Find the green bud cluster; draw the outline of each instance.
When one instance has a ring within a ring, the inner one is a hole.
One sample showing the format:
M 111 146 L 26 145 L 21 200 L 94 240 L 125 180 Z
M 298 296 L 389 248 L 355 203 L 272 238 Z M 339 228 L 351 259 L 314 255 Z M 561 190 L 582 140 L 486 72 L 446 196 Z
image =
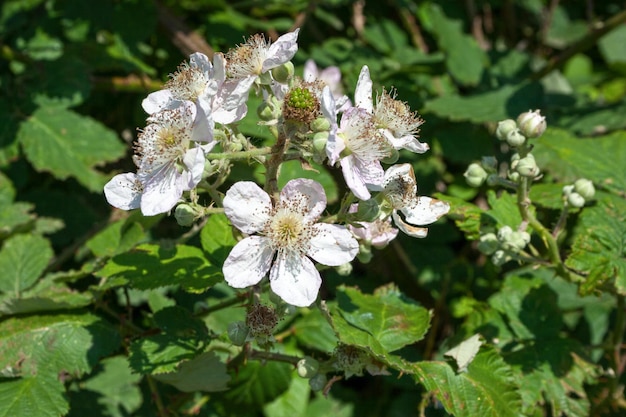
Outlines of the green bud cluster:
M 568 185 L 563 188 L 563 195 L 568 204 L 573 207 L 578 208 L 583 207 L 586 203 L 586 201 L 593 198 L 595 194 L 595 187 L 591 181 L 583 178 L 576 181 L 573 185 Z
M 486 233 L 481 236 L 478 245 L 478 249 L 483 253 L 487 255 L 491 255 L 492 262 L 496 265 L 501 265 L 511 259 L 513 255 L 523 250 L 530 241 L 530 234 L 524 231 L 515 231 L 509 226 L 505 226 L 499 229 L 497 233 Z

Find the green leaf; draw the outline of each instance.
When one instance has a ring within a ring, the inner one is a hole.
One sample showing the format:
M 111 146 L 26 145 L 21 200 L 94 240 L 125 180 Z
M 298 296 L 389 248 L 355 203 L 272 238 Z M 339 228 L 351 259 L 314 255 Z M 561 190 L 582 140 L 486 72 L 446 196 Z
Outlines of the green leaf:
M 89 314 L 75 314 L 71 315 L 30 316 L 21 318 L 8 318 L 0 323 L 0 357 L 5 365 L 11 366 L 21 375 L 53 375 L 57 378 L 60 373 L 67 373 L 78 376 L 90 371 L 101 357 L 108 355 L 120 346 L 120 336 L 113 327 L 96 316 Z
M 566 260 L 567 266 L 587 275 L 587 279 L 581 286 L 580 290 L 583 295 L 590 294 L 605 282 L 611 281 L 620 294 L 626 294 L 626 203 L 622 198 L 602 199 L 595 207 L 585 207 L 581 214 L 576 228 L 570 256 Z
M 69 410 L 69 406 L 64 396 L 64 386 L 58 379 L 57 375 L 48 374 L 50 375 L 6 380 L 0 379 L 0 417 L 15 417 L 19 416 L 46 417 L 58 417 L 66 414 Z
M 28 55 L 35 60 L 54 60 L 60 57 L 63 53 L 63 43 L 57 38 L 52 37 L 45 32 L 39 27 L 37 27 L 34 36 L 25 42 L 22 38 L 18 39 L 18 48 L 22 49 L 24 53 Z
M 129 250 L 146 237 L 142 225 L 125 218 L 111 224 L 87 241 L 86 246 L 92 251 L 95 256 L 99 257 L 112 256 Z
M 626 53 L 623 47 L 626 42 L 626 27 L 620 25 L 599 39 L 598 46 L 600 51 L 605 61 L 608 65 L 621 70 L 623 74 L 626 73 Z
M 466 236 L 469 240 L 475 240 L 480 237 L 481 223 L 481 219 L 484 215 L 484 210 L 479 207 L 460 198 L 450 196 L 446 195 L 445 198 L 450 204 L 451 208 L 450 212 L 447 216 L 453 219 L 456 225 Z
M 496 222 L 497 226 L 500 227 L 507 225 L 515 229 L 521 224 L 522 220 L 517 204 L 516 197 L 512 194 L 506 192 L 499 194 L 490 189 L 487 193 L 488 202 L 491 209 L 484 213 Z
M 288 390 L 272 402 L 264 406 L 263 410 L 265 417 L 281 417 L 304 416 L 308 405 L 310 394 L 309 380 L 297 377 L 292 379 Z
M 270 361 L 266 363 L 262 363 L 259 361 L 248 361 L 245 366 L 238 369 L 231 382 L 231 389 L 225 393 L 227 399 L 234 404 L 240 406 L 258 408 L 274 400 L 289 389 L 293 372 L 293 366 L 285 363 Z
M 626 132 L 620 131 L 604 136 L 584 139 L 577 138 L 565 130 L 550 128 L 537 140 L 533 152 L 539 166 L 544 167 L 563 181 L 573 181 L 578 178 L 584 177 L 592 181 L 597 185 L 619 195 L 626 187 L 626 165 L 622 162 L 626 160 Z
M 159 334 L 138 339 L 133 342 L 130 347 L 130 365 L 134 372 L 145 374 L 159 374 L 176 372 L 179 364 L 184 360 L 192 359 L 201 352 L 208 343 L 209 339 L 207 328 L 201 320 L 192 316 L 188 310 L 177 306 L 164 308 L 154 314 L 154 320 L 157 326 L 163 332 Z
M 141 391 L 137 385 L 140 381 L 142 377 L 140 375 L 132 374 L 127 358 L 123 356 L 116 356 L 111 358 L 107 358 L 101 361 L 102 371 L 81 383 L 81 389 L 93 392 L 100 394 L 97 399 L 97 403 L 99 408 L 106 410 L 108 416 L 115 417 L 122 417 L 130 415 L 140 407 L 142 403 L 142 396 Z M 89 403 L 85 408 L 93 410 L 95 404 Z M 72 399 L 72 411 L 74 408 L 74 396 Z M 80 398 L 80 395 L 75 396 Z
M 230 251 L 235 245 L 237 241 L 233 235 L 232 227 L 225 214 L 212 214 L 209 218 L 202 230 L 200 234 L 200 239 L 203 250 L 207 253 L 207 258 L 215 265 L 223 265 Z
M 355 404 L 348 402 L 342 402 L 339 400 L 332 397 L 332 395 L 326 396 L 317 396 L 310 402 L 305 415 L 307 417 L 331 416 L 336 417 L 353 417 L 355 414 L 354 410 Z
M 440 6 L 429 2 L 420 8 L 421 20 L 428 22 L 426 28 L 436 37 L 439 46 L 446 54 L 446 66 L 452 76 L 459 82 L 464 85 L 477 85 L 480 81 L 487 58 L 486 54 L 479 46 L 475 39 L 471 36 L 463 33 L 463 22 L 448 18 L 443 12 Z
M 519 417 L 521 409 L 521 400 L 512 370 L 493 349 L 482 349 L 468 367 L 467 372 L 457 374 L 447 363 L 425 361 L 414 364 L 415 380 L 424 385 L 428 391 L 434 394 L 443 405 L 447 411 L 457 417 Z
M 207 392 L 214 392 L 228 390 L 228 383 L 231 379 L 226 370 L 226 366 L 214 352 L 204 352 L 191 360 L 183 362 L 176 372 L 156 375 L 154 377 L 159 381 L 170 384 L 174 386 L 181 391 L 186 392 L 202 391 Z
M 332 328 L 318 308 L 304 312 L 302 317 L 294 323 L 294 332 L 295 336 L 301 344 L 309 348 L 316 349 L 322 352 L 328 353 L 333 351 L 337 344 L 338 340 Z
M 38 235 L 32 235 L 20 234 L 12 237 L 6 240 L 0 252 L 0 291 L 13 294 L 18 297 L 20 293 L 34 284 L 40 276 L 52 258 L 54 254 L 48 240 Z
M 539 85 L 534 84 L 528 85 L 506 85 L 498 89 L 470 96 L 445 95 L 426 102 L 423 113 L 432 113 L 440 117 L 454 121 L 470 121 L 475 123 L 494 122 L 509 118 L 515 118 L 521 113 L 531 108 L 541 107 L 537 97 L 541 97 Z
M 452 358 L 456 361 L 458 371 L 462 372 L 466 371 L 468 366 L 475 357 L 483 343 L 480 339 L 480 334 L 476 334 L 465 340 L 458 345 L 444 353 L 444 356 L 448 356 Z
M 374 339 L 386 352 L 392 352 L 422 339 L 430 326 L 430 313 L 424 308 L 404 299 L 403 295 L 394 286 L 388 286 L 377 289 L 374 295 L 363 294 L 357 288 L 340 287 L 337 296 L 338 303 L 336 311 L 351 328 L 348 333 L 339 333 L 340 340 L 345 343 L 354 344 L 349 339 L 361 340 L 363 336 Z
M 17 298 L 10 294 L 0 297 L 0 316 L 38 312 L 71 309 L 85 307 L 93 302 L 93 296 L 88 292 L 81 292 L 71 289 L 65 284 L 53 282 L 53 276 L 47 276 L 35 285 L 26 291 Z
M 18 136 L 28 159 L 38 171 L 46 171 L 52 173 L 56 178 L 61 179 L 72 177 L 90 190 L 100 192 L 108 177 L 98 173 L 92 168 L 109 161 L 114 161 L 120 158 L 126 150 L 125 146 L 121 143 L 116 134 L 95 120 L 90 118 L 59 107 L 47 107 L 36 110 L 26 121 L 21 124 Z
M 530 198 L 532 202 L 543 207 L 554 209 L 562 209 L 564 205 L 563 198 L 563 184 L 539 183 L 537 184 L 533 184 L 530 190 Z
M 138 246 L 135 250 L 118 255 L 109 260 L 102 269 L 96 272 L 97 276 L 112 279 L 119 285 L 128 282 L 133 288 L 146 290 L 171 285 L 180 285 L 186 290 L 192 292 L 201 292 L 221 281 L 223 277 L 221 270 L 209 263 L 201 249 L 192 246 L 178 245 L 172 248 L 167 248 L 156 245 L 145 244 Z
M 30 223 L 35 219 L 35 215 L 31 213 L 33 206 L 31 203 L 18 202 L 11 204 L 0 204 L 0 238 L 9 235 L 17 229 Z

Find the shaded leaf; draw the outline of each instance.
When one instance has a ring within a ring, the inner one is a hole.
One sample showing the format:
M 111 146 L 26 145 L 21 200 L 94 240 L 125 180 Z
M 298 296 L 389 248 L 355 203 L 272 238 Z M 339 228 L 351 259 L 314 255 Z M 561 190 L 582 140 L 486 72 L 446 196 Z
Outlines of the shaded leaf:
M 226 366 L 214 352 L 205 352 L 190 360 L 183 362 L 175 372 L 155 375 L 155 379 L 165 383 L 171 384 L 181 391 L 186 392 L 202 391 L 209 392 L 223 391 L 228 389 L 228 383 L 231 378 L 226 371 Z
M 42 417 L 58 417 L 66 414 L 70 408 L 64 396 L 64 385 L 58 381 L 57 375 L 50 375 L 12 379 L 0 379 L 0 417 L 7 417 L 25 416 Z
M 108 161 L 114 161 L 122 157 L 126 149 L 114 133 L 95 120 L 90 118 L 59 107 L 47 107 L 36 110 L 26 121 L 21 124 L 18 136 L 28 159 L 38 171 L 44 171 L 52 173 L 58 179 L 74 178 L 83 185 L 92 191 L 101 191 L 104 184 L 108 178 L 95 171 L 94 167 Z
M 271 361 L 264 363 L 257 361 L 248 361 L 246 365 L 238 369 L 230 384 L 231 389 L 225 393 L 226 398 L 235 405 L 241 406 L 258 408 L 274 400 L 289 389 L 293 367 L 289 364 Z
M 0 251 L 0 291 L 12 294 L 16 296 L 33 285 L 40 276 L 52 258 L 54 254 L 48 240 L 38 235 L 34 235 L 18 234 L 6 240 Z
M 224 214 L 213 214 L 208 219 L 200 234 L 200 239 L 202 247 L 212 264 L 217 265 L 223 265 L 230 251 L 238 241 L 234 238 L 232 226 Z

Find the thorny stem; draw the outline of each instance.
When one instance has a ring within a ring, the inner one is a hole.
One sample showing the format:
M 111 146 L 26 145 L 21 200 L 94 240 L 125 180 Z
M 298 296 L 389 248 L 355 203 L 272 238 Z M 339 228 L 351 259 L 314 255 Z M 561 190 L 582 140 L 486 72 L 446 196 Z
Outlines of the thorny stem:
M 293 365 L 297 365 L 301 358 L 299 357 L 277 353 L 272 352 L 262 351 L 251 349 L 248 356 L 249 359 L 264 360 L 270 360 L 280 362 L 288 363 Z
M 258 148 L 245 151 L 229 152 L 224 152 L 210 153 L 206 154 L 206 159 L 209 160 L 225 159 L 234 160 L 248 159 L 253 158 L 258 156 L 262 156 L 271 154 L 273 149 L 272 147 L 265 147 L 261 148 Z
M 288 145 L 288 139 L 285 133 L 279 130 L 276 143 L 271 147 L 271 157 L 266 162 L 266 172 L 265 191 L 272 196 L 274 202 L 278 201 L 278 186 L 277 179 L 279 167 L 284 157 L 285 151 Z

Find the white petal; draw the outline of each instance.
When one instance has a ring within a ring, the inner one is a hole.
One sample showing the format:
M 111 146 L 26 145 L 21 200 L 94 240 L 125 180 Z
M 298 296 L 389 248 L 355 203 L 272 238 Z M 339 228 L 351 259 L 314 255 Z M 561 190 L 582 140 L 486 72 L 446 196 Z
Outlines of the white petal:
M 205 147 L 196 146 L 196 147 L 189 149 L 184 156 L 183 162 L 188 169 L 188 175 L 184 184 L 185 190 L 190 190 L 198 184 L 202 178 L 205 162 L 204 151 Z
M 305 63 L 303 73 L 303 80 L 306 82 L 311 82 L 315 81 L 318 77 L 319 73 L 316 63 L 311 59 L 308 59 Z
M 166 90 L 159 90 L 148 95 L 142 102 L 142 106 L 145 112 L 151 115 L 166 109 L 171 110 L 178 107 L 178 106 L 183 105 L 181 101 L 174 99 L 170 90 L 164 89 Z
M 297 40 L 299 29 L 296 29 L 295 31 L 287 33 L 278 38 L 268 49 L 267 58 L 264 62 L 262 68 L 263 73 L 271 69 L 290 61 L 298 50 Z
M 422 226 L 430 224 L 434 222 L 444 215 L 448 213 L 450 206 L 448 203 L 439 200 L 424 196 L 418 196 L 416 204 L 402 208 L 401 210 L 405 217 L 406 222 L 418 226 Z
M 167 212 L 174 207 L 182 195 L 184 185 L 183 183 L 185 179 L 178 172 L 174 164 L 166 164 L 159 169 L 151 173 L 142 179 L 144 186 L 144 191 L 141 200 L 141 210 L 144 215 L 149 216 Z
M 304 256 L 292 251 L 287 251 L 283 256 L 279 255 L 271 269 L 270 274 L 270 284 L 273 292 L 286 302 L 292 305 L 300 307 L 306 307 L 311 305 L 316 300 L 322 280 L 319 273 L 311 260 Z
M 138 181 L 138 179 L 135 173 L 125 173 L 114 176 L 104 187 L 105 196 L 109 204 L 117 208 L 124 210 L 129 210 L 139 208 L 142 194 L 142 186 Z
M 367 66 L 363 66 L 359 75 L 355 91 L 355 107 L 361 108 L 365 110 L 369 113 L 373 113 L 372 90 L 372 82 L 370 76 L 369 70 Z
M 310 241 L 310 248 L 306 254 L 321 264 L 331 266 L 338 266 L 352 261 L 357 254 L 359 249 L 358 243 L 349 230 L 343 226 L 331 224 L 319 223 L 313 225 L 316 234 Z
M 250 236 L 237 243 L 228 256 L 223 265 L 223 272 L 226 282 L 231 286 L 235 288 L 243 288 L 257 284 L 266 275 L 270 268 L 274 253 L 272 249 L 268 238 L 260 236 Z
M 395 149 L 406 149 L 412 152 L 421 154 L 424 153 L 430 149 L 428 144 L 420 142 L 413 135 L 409 135 L 398 138 L 393 137 L 393 135 L 385 135 L 390 141 L 393 145 Z
M 355 166 L 356 160 L 353 155 L 349 155 L 349 156 L 342 158 L 340 163 L 346 184 L 356 197 L 362 200 L 367 200 L 371 198 L 371 195 L 366 186 L 364 179 L 360 175 L 360 173 Z
M 331 66 L 326 68 L 319 73 L 319 78 L 325 82 L 333 91 L 337 88 L 341 88 L 341 84 L 340 86 L 342 76 L 339 68 L 335 66 Z
M 416 227 L 404 222 L 397 213 L 395 210 L 392 215 L 395 225 L 403 232 L 411 237 L 422 238 L 427 237 L 428 229 L 424 227 Z
M 272 207 L 270 196 L 256 184 L 248 181 L 242 181 L 234 184 L 226 193 L 223 203 L 225 213 L 233 225 L 246 234 L 252 234 L 261 230 L 268 219 L 270 211 Z
M 288 206 L 295 211 L 302 213 L 307 220 L 315 221 L 323 213 L 327 202 L 325 192 L 321 184 L 313 180 L 307 179 L 295 179 L 289 181 L 284 187 L 280 194 L 280 201 Z

